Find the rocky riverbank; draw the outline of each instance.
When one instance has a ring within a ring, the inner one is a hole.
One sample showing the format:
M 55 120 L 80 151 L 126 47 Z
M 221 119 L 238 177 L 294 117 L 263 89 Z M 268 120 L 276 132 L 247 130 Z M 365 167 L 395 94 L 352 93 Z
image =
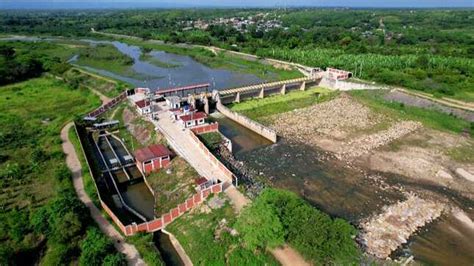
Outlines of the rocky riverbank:
M 438 202 L 422 199 L 413 194 L 407 194 L 407 199 L 396 204 L 384 207 L 381 213 L 372 217 L 368 221 L 361 223 L 361 229 L 360 241 L 366 248 L 366 252 L 382 259 L 386 258 L 401 245 L 407 242 L 410 236 L 420 228 L 434 220 L 440 216 L 447 205 Z

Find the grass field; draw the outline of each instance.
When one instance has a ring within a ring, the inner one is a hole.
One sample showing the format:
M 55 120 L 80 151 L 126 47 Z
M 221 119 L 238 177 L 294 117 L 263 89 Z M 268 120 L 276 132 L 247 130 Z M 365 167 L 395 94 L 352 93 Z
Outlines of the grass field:
M 223 207 L 202 212 L 199 209 L 185 214 L 171 224 L 167 226 L 167 230 L 174 234 L 188 255 L 195 265 L 279 265 L 272 256 L 261 250 L 251 251 L 243 247 L 239 236 L 232 236 L 227 229 L 231 229 L 236 220 L 236 215 L 227 201 Z
M 77 198 L 72 187 L 69 170 L 65 164 L 65 160 L 61 145 L 60 130 L 70 120 L 79 115 L 100 105 L 99 98 L 87 90 L 73 89 L 61 81 L 46 76 L 6 86 L 0 88 L 0 207 L 0 218 L 2 222 L 0 226 L 0 251 L 2 261 L 6 258 L 12 258 L 8 263 L 25 261 L 47 265 L 68 264 L 77 260 L 80 253 L 80 241 L 84 235 L 85 226 L 91 223 L 83 212 L 84 207 Z M 64 234 L 63 228 L 70 228 L 69 234 Z M 65 243 L 64 238 L 68 235 L 72 237 Z M 44 246 L 44 254 L 40 249 Z M 62 218 L 68 216 L 67 220 Z
M 72 85 L 82 86 L 89 89 L 93 89 L 111 98 L 116 96 L 131 86 L 123 82 L 100 76 L 81 69 L 76 68 L 72 68 L 64 73 L 63 77 Z
M 337 93 L 324 88 L 317 87 L 315 88 L 311 88 L 305 91 L 295 91 L 288 93 L 285 95 L 274 95 L 261 99 L 252 99 L 244 101 L 240 103 L 234 103 L 229 106 L 231 110 L 241 113 L 246 116 L 257 121 L 264 122 L 264 117 L 285 112 L 291 111 L 295 109 L 307 107 L 317 103 L 329 100 L 336 96 Z
M 0 119 L 2 127 L 0 136 L 1 158 L 0 167 L 2 175 L 2 188 L 3 192 L 0 198 L 3 207 L 9 209 L 16 206 L 21 208 L 27 206 L 33 207 L 41 204 L 48 200 L 55 192 L 51 187 L 54 187 L 54 179 L 51 178 L 59 165 L 64 165 L 59 135 L 61 127 L 75 116 L 101 105 L 99 99 L 87 90 L 74 90 L 67 87 L 63 82 L 48 78 L 40 78 L 0 88 Z
M 376 112 L 395 118 L 420 121 L 424 125 L 434 129 L 456 133 L 469 132 L 472 136 L 474 133 L 474 124 L 460 118 L 434 110 L 426 109 L 417 107 L 407 106 L 399 103 L 387 101 L 383 99 L 383 91 L 378 92 L 370 91 L 351 91 L 350 94 L 363 104 L 368 106 Z

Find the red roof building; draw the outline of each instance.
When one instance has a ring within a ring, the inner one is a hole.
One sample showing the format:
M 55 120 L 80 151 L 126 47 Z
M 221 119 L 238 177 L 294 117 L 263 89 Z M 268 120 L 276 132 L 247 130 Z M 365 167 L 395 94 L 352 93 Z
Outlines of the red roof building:
M 169 165 L 171 158 L 171 151 L 164 146 L 160 144 L 155 144 L 138 150 L 137 149 L 134 153 L 136 161 L 137 166 L 143 173 L 147 174 L 160 169 Z
M 197 113 L 192 113 L 185 115 L 179 117 L 181 123 L 184 128 L 188 128 L 193 127 L 198 125 L 202 125 L 206 123 L 205 120 L 207 117 L 207 115 L 203 112 L 195 112 Z
M 145 99 L 134 102 L 139 113 L 143 115 L 146 114 L 151 113 L 151 105 L 149 101 Z

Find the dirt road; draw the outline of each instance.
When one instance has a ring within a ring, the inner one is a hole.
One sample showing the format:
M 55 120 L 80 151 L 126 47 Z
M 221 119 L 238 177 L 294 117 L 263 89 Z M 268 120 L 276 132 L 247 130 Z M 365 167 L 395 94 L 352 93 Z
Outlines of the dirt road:
M 87 207 L 90 211 L 92 217 L 103 233 L 109 237 L 113 242 L 116 249 L 125 255 L 129 265 L 146 265 L 137 250 L 133 245 L 126 243 L 124 238 L 102 215 L 100 211 L 93 203 L 89 196 L 86 194 L 82 178 L 82 168 L 74 148 L 69 139 L 68 133 L 73 124 L 72 122 L 66 125 L 61 131 L 61 138 L 63 142 L 62 147 L 63 151 L 66 155 L 66 163 L 72 174 L 74 188 L 79 198 Z

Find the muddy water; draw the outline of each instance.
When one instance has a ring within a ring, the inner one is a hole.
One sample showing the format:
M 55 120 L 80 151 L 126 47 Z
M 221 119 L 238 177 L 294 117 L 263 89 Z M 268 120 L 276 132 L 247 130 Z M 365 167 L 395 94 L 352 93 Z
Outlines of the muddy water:
M 271 144 L 271 142 L 250 130 L 244 127 L 230 119 L 219 113 L 213 113 L 211 116 L 211 120 L 219 122 L 219 130 L 221 133 L 232 141 L 232 152 L 236 155 L 261 147 L 267 146 Z
M 134 184 L 126 186 L 126 191 L 121 192 L 124 199 L 132 208 L 136 210 L 150 220 L 154 218 L 154 199 L 148 188 L 144 182 Z

